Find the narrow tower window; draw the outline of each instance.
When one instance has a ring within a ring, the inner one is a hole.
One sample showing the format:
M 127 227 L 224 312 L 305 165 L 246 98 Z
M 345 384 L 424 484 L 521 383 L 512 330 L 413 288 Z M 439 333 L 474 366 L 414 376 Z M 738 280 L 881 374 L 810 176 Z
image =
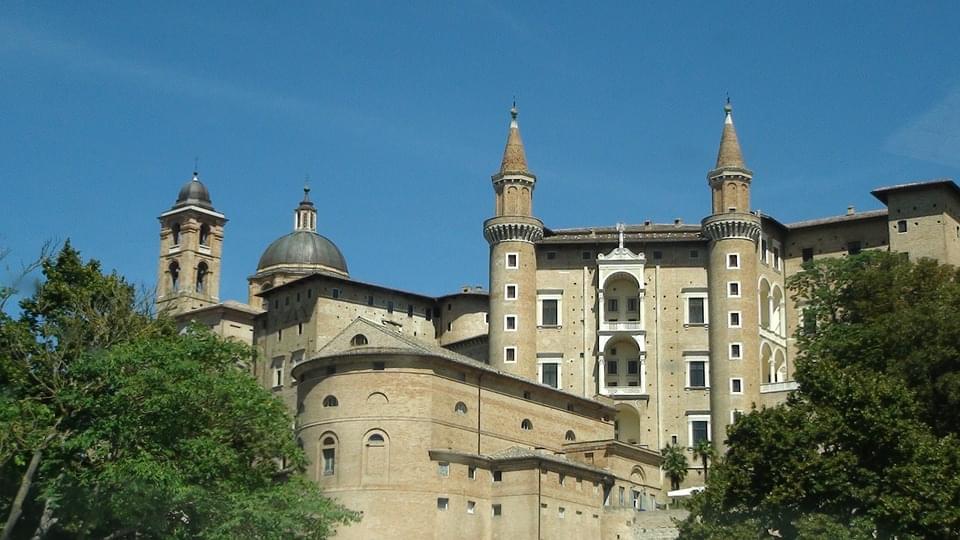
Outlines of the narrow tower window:
M 175 293 L 179 291 L 179 280 L 180 268 L 178 262 L 172 261 L 169 266 L 171 292 Z
M 323 438 L 322 445 L 323 476 L 331 476 L 335 474 L 336 450 L 336 440 L 331 436 Z
M 209 273 L 207 264 L 205 262 L 201 262 L 197 267 L 196 278 L 196 282 L 195 289 L 197 293 L 205 293 L 205 283 L 208 273 Z
M 180 237 L 181 227 L 179 223 L 175 223 L 171 226 L 172 238 L 172 246 L 178 246 L 180 242 Z
M 209 246 L 209 240 L 210 228 L 207 224 L 203 224 L 200 228 L 199 238 L 199 242 L 201 246 Z

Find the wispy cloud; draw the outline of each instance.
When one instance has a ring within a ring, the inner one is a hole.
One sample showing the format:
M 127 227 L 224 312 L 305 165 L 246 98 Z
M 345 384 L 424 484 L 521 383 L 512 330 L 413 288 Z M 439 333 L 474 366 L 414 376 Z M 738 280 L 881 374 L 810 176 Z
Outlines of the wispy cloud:
M 245 108 L 260 109 L 276 113 L 301 114 L 305 112 L 328 112 L 317 104 L 294 97 L 247 87 L 229 82 L 201 76 L 123 56 L 117 53 L 98 48 L 77 40 L 68 40 L 29 28 L 0 21 L 0 52 L 20 52 L 39 57 L 76 72 L 93 74 L 195 98 L 224 102 Z
M 928 110 L 894 132 L 885 143 L 886 150 L 895 154 L 930 162 L 960 168 L 960 86 L 956 86 L 940 101 Z
M 165 93 L 191 97 L 211 104 L 232 106 L 247 112 L 282 116 L 284 121 L 295 122 L 309 121 L 311 126 L 322 125 L 322 129 L 351 134 L 362 140 L 376 139 L 381 146 L 399 147 L 415 154 L 433 155 L 440 149 L 457 156 L 468 156 L 474 153 L 472 149 L 450 140 L 438 141 L 417 130 L 415 126 L 393 121 L 341 103 L 320 102 L 193 73 L 180 68 L 165 66 L 129 56 L 121 52 L 94 46 L 81 40 L 67 39 L 26 26 L 0 21 L 0 54 L 24 54 L 47 61 L 61 69 L 102 77 L 112 84 L 132 84 Z

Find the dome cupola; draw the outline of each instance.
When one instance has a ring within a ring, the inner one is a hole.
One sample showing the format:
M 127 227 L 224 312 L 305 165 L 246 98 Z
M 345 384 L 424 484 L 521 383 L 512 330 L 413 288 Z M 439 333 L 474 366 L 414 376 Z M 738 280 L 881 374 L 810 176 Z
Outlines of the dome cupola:
M 204 184 L 200 182 L 198 173 L 194 172 L 191 180 L 184 184 L 179 192 L 174 208 L 176 208 L 193 205 L 212 210 L 213 208 L 209 192 Z
M 341 252 L 333 242 L 316 232 L 316 208 L 309 198 L 310 188 L 305 186 L 303 199 L 294 211 L 294 231 L 277 239 L 269 245 L 262 255 L 257 266 L 257 273 L 272 269 L 301 273 L 310 271 L 325 270 L 344 275 L 348 274 L 346 262 Z

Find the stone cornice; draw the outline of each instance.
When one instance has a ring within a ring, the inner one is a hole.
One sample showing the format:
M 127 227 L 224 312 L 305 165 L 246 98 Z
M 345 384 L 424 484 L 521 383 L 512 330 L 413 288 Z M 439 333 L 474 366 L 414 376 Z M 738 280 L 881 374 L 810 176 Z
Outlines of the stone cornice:
M 522 216 L 499 216 L 487 220 L 484 224 L 484 238 L 491 244 L 507 241 L 519 241 L 531 243 L 538 243 L 543 237 L 543 226 L 540 220 L 532 217 Z
M 712 241 L 737 238 L 750 240 L 756 243 L 759 239 L 761 230 L 759 217 L 749 213 L 730 213 L 726 214 L 719 214 L 705 218 L 702 222 L 702 231 L 705 236 Z
M 709 171 L 707 177 L 710 184 L 717 180 L 728 178 L 739 178 L 749 182 L 752 178 L 753 172 L 750 170 L 745 168 L 729 167 L 724 167 Z
M 533 173 L 520 171 L 510 172 L 512 171 L 508 171 L 495 174 L 491 176 L 494 185 L 507 183 L 534 186 L 536 182 L 536 177 Z

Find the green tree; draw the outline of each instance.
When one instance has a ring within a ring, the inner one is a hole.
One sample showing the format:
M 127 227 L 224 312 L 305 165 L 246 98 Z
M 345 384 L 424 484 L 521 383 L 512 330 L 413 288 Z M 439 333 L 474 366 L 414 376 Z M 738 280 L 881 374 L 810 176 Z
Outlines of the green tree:
M 691 516 L 681 524 L 681 538 L 775 537 L 792 538 L 956 538 L 960 533 L 960 447 L 958 443 L 960 390 L 960 276 L 956 269 L 927 260 L 914 263 L 896 254 L 866 253 L 859 256 L 818 262 L 790 280 L 795 298 L 801 301 L 815 331 L 798 335 L 799 354 L 795 375 L 800 388 L 784 404 L 749 413 L 728 429 L 728 454 L 715 466 L 706 490 L 691 500 Z
M 0 312 L 0 434 L 0 474 L 6 489 L 0 489 L 0 506 L 8 515 L 2 538 L 20 537 L 257 538 L 325 538 L 339 525 L 359 517 L 322 496 L 316 485 L 299 475 L 307 461 L 292 435 L 292 419 L 283 406 L 242 370 L 253 354 L 249 347 L 224 341 L 199 327 L 178 335 L 169 321 L 153 319 L 132 288 L 118 275 L 103 275 L 96 261 L 84 263 L 68 243 L 56 258 L 42 262 L 45 279 L 34 295 L 21 302 L 22 315 L 16 320 Z
M 662 467 L 664 471 L 671 480 L 672 490 L 678 490 L 682 481 L 684 480 L 688 472 L 689 465 L 685 454 L 682 448 L 676 445 L 669 444 L 661 450 L 662 458 Z
M 705 484 L 708 480 L 708 474 L 710 463 L 716 456 L 716 453 L 711 442 L 707 439 L 702 439 L 696 443 L 692 449 L 694 455 L 699 458 L 703 467 L 704 479 Z

